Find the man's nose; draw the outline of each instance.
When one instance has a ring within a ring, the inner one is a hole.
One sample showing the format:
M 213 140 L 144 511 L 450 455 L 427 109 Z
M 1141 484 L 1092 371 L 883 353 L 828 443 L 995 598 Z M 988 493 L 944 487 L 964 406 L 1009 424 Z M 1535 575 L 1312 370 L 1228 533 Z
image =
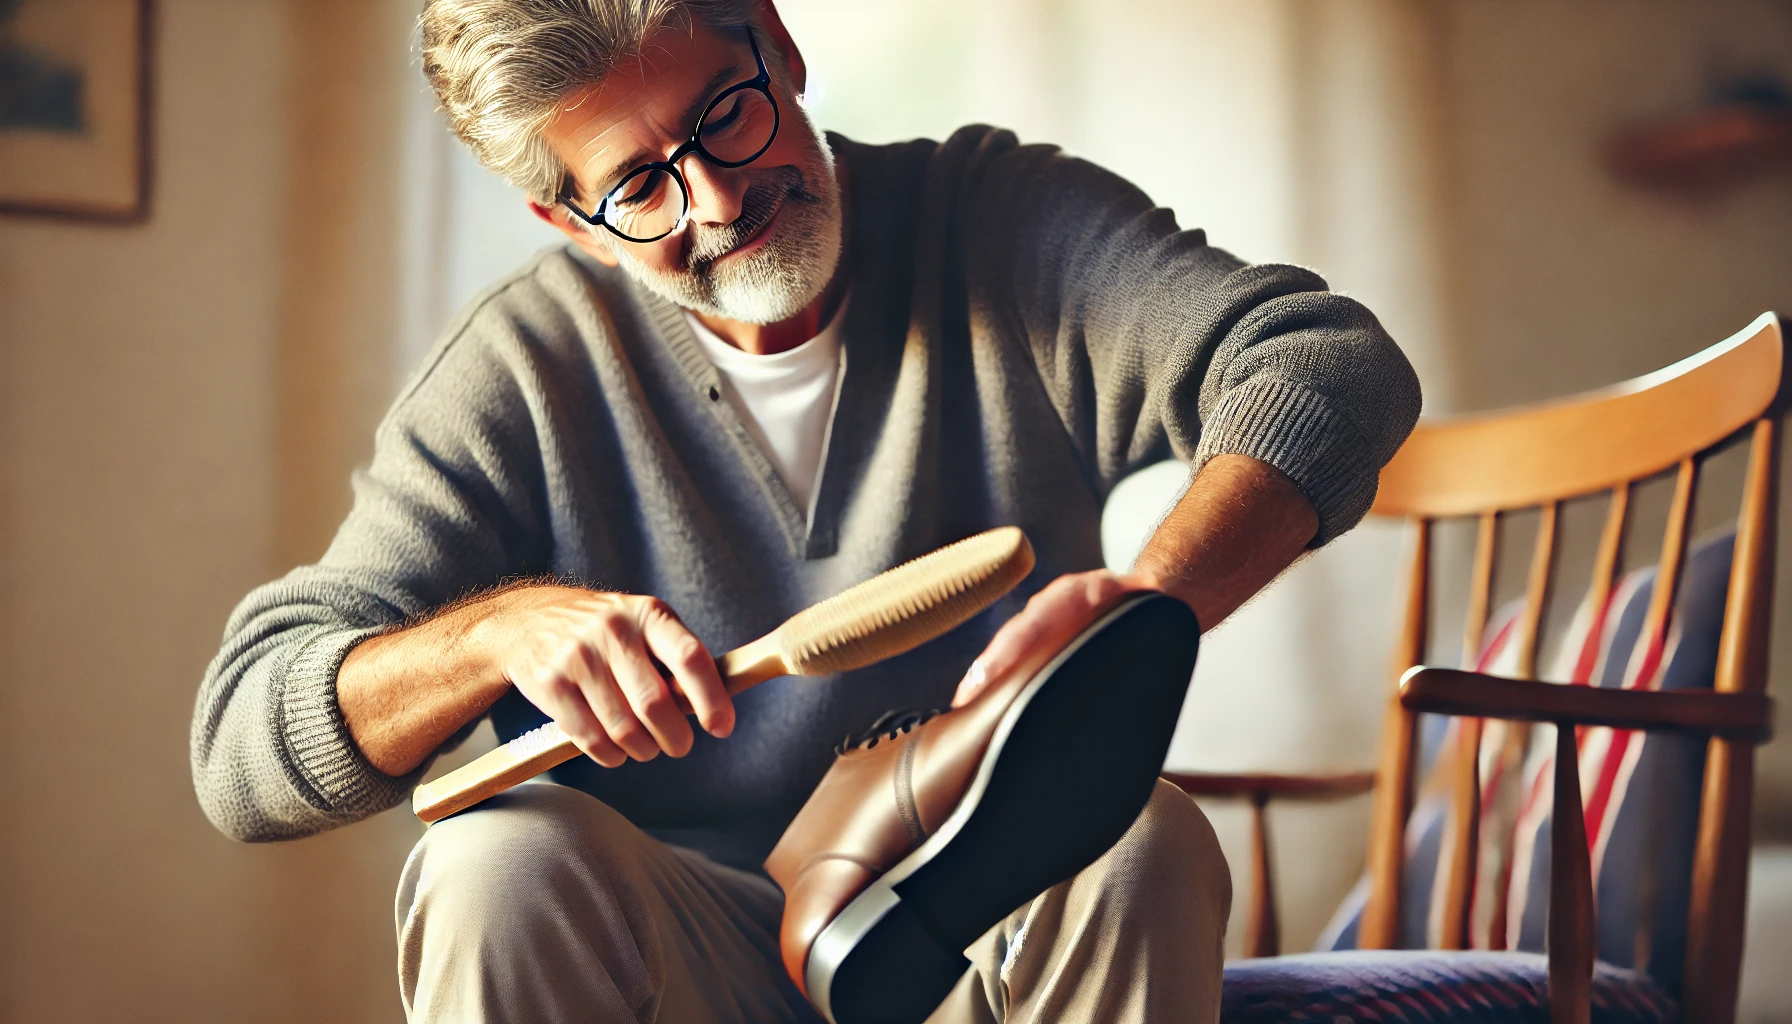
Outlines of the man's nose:
M 745 175 L 729 169 L 715 167 L 693 153 L 683 163 L 682 169 L 690 196 L 691 207 L 689 217 L 690 221 L 712 225 L 727 225 L 740 217 L 743 195 L 748 185 Z

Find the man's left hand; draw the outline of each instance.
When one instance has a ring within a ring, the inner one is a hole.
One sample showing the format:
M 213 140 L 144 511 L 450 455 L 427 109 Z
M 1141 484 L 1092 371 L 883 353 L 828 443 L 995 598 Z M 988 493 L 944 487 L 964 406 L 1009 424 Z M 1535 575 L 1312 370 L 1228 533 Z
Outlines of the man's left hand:
M 1072 641 L 1082 631 L 1120 603 L 1127 595 L 1159 589 L 1143 574 L 1120 574 L 1103 569 L 1060 576 L 1032 597 L 1023 610 L 1000 628 L 982 654 L 975 660 L 956 690 L 951 706 L 959 707 L 970 701 L 992 681 L 1007 678 L 1016 673 L 1034 673 Z

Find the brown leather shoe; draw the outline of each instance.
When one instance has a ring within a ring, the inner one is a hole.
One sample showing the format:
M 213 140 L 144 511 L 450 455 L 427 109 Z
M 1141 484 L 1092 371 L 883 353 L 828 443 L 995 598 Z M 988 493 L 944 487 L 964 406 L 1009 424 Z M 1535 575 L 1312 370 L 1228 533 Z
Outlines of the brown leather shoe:
M 787 972 L 821 1012 L 836 1024 L 924 1021 L 967 968 L 962 950 L 1010 913 L 1095 861 L 1121 838 L 1145 806 L 1161 768 L 1195 662 L 1200 627 L 1184 602 L 1159 594 L 1132 596 L 1084 632 L 1042 669 L 992 683 L 965 706 L 947 712 L 886 716 L 874 732 L 844 751 L 781 839 L 764 866 L 787 895 L 780 942 Z

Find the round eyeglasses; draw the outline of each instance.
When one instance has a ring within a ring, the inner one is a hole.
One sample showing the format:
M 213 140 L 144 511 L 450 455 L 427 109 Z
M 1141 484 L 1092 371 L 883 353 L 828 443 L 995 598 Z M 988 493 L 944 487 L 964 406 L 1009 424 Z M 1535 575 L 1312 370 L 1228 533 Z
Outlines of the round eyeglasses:
M 729 169 L 752 163 L 770 147 L 779 127 L 779 109 L 770 89 L 770 77 L 750 27 L 745 29 L 759 72 L 755 78 L 726 87 L 707 104 L 690 137 L 665 160 L 646 163 L 630 171 L 605 194 L 593 213 L 587 213 L 574 203 L 564 187 L 557 200 L 591 227 L 603 226 L 626 241 L 651 242 L 665 237 L 682 227 L 691 207 L 688 186 L 677 164 L 692 152 L 710 164 Z

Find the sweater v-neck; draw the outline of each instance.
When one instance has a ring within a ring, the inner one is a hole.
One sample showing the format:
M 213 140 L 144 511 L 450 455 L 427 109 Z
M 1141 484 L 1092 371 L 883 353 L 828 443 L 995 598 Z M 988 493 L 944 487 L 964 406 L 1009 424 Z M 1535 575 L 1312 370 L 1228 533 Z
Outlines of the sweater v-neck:
M 801 507 L 763 447 L 723 392 L 726 383 L 722 371 L 709 359 L 681 307 L 656 296 L 651 299 L 653 320 L 676 362 L 692 386 L 695 397 L 705 407 L 732 444 L 734 453 L 748 470 L 779 523 L 793 557 L 809 560 L 826 558 L 835 553 L 842 502 L 842 471 L 834 452 L 842 446 L 841 430 L 856 429 L 856 417 L 844 417 L 849 422 L 843 427 L 841 409 L 848 406 L 864 386 L 855 370 L 857 304 L 847 306 L 840 328 L 840 365 L 812 496 L 807 508 Z
M 710 359 L 694 333 L 683 308 L 636 285 L 657 329 L 697 396 L 723 430 L 777 518 L 793 556 L 808 561 L 835 555 L 841 518 L 865 449 L 874 439 L 901 354 L 908 319 L 899 282 L 865 271 L 880 264 L 873 248 L 891 227 L 879 211 L 859 201 L 867 192 L 862 188 L 848 192 L 847 207 L 851 225 L 842 259 L 852 299 L 839 314 L 840 368 L 813 493 L 807 508 L 801 508 L 766 452 L 725 397 L 723 374 Z M 836 159 L 844 162 L 854 155 L 851 146 L 830 136 Z M 855 162 L 849 173 L 861 179 L 869 169 Z
M 805 512 L 806 520 L 811 512 L 840 380 L 840 329 L 851 300 L 848 295 L 814 337 L 780 352 L 763 354 L 744 351 L 713 332 L 687 309 L 686 321 L 707 356 L 728 381 L 724 396 L 774 464 L 779 475 Z

